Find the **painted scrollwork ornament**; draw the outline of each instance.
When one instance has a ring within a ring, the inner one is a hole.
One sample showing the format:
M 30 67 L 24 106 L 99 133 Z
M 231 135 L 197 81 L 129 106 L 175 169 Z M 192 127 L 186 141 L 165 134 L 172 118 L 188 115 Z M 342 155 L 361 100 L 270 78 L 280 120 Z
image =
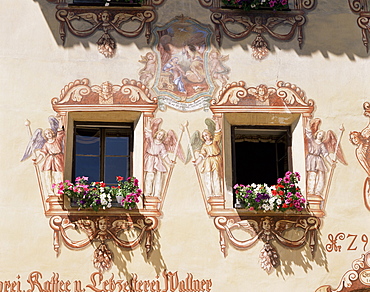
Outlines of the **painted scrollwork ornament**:
M 246 249 L 250 248 L 260 239 L 264 244 L 259 256 L 260 267 L 264 270 L 269 273 L 280 265 L 280 258 L 276 249 L 272 244 L 273 241 L 289 248 L 298 248 L 302 247 L 306 244 L 310 245 L 311 252 L 313 253 L 316 242 L 316 232 L 320 225 L 319 219 L 310 215 L 303 215 L 299 217 L 290 217 L 285 215 L 277 216 L 242 216 L 248 219 L 237 217 L 216 217 L 214 223 L 217 228 L 220 232 L 220 241 L 221 251 L 226 255 L 226 238 L 234 246 L 239 249 Z M 298 230 L 303 231 L 300 238 L 294 240 L 288 237 L 285 232 L 289 230 Z M 239 240 L 234 234 L 234 230 L 244 231 L 249 235 L 249 239 Z
M 113 253 L 108 247 L 107 242 L 113 242 L 116 247 L 133 249 L 141 243 L 145 242 L 146 251 L 148 255 L 152 248 L 152 230 L 158 226 L 158 219 L 154 217 L 114 216 L 108 217 L 104 216 L 100 217 L 94 216 L 83 218 L 80 216 L 69 217 L 53 216 L 50 221 L 50 225 L 54 231 L 54 248 L 57 253 L 60 247 L 60 237 L 69 248 L 82 248 L 87 246 L 93 242 L 96 242 L 100 245 L 94 250 L 93 263 L 94 267 L 103 273 L 109 270 L 113 264 Z M 86 238 L 76 241 L 71 238 L 71 232 L 66 232 L 71 229 L 83 231 L 86 235 Z M 128 240 L 121 239 L 121 235 L 129 231 L 131 235 L 135 235 L 132 239 Z

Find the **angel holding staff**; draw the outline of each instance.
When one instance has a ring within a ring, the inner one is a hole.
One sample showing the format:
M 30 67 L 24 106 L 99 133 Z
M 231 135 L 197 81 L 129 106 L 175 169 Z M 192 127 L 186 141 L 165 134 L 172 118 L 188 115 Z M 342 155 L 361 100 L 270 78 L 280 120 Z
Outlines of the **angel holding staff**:
M 49 119 L 50 127 L 44 130 L 40 129 L 36 129 L 31 138 L 21 161 L 23 161 L 30 157 L 34 153 L 36 157 L 32 159 L 38 172 L 41 164 L 41 171 L 44 175 L 44 186 L 49 195 L 54 195 L 53 184 L 58 183 L 63 180 L 64 162 L 64 140 L 65 132 L 59 116 L 55 117 L 50 115 Z M 29 122 L 25 125 L 29 127 Z
M 144 166 L 145 178 L 144 193 L 148 196 L 156 196 L 160 197 L 162 193 L 164 175 L 168 172 L 167 168 L 165 164 L 166 162 L 172 169 L 175 161 L 169 158 L 168 153 L 176 151 L 175 156 L 179 156 L 180 160 L 184 160 L 184 155 L 181 146 L 180 147 L 174 131 L 170 130 L 166 133 L 164 129 L 159 129 L 162 119 L 160 118 L 149 120 L 149 125 L 145 129 L 144 159 Z
M 202 131 L 201 137 L 199 137 L 199 131 L 196 135 L 197 132 L 193 134 L 192 142 L 192 147 L 199 151 L 199 156 L 193 160 L 193 164 L 197 167 L 202 161 L 202 165 L 200 170 L 204 175 L 204 179 L 205 187 L 207 191 L 209 196 L 222 196 L 222 155 L 220 146 L 222 135 L 221 129 L 218 118 L 214 118 L 214 120 L 206 119 L 206 123 L 208 126 L 208 128 Z
M 325 134 L 325 131 L 319 129 L 322 119 L 316 118 L 309 121 L 308 126 L 305 130 L 306 142 L 308 153 L 306 157 L 307 185 L 307 193 L 309 198 L 324 200 L 324 191 L 326 183 L 326 174 L 328 171 L 325 160 L 330 164 L 332 171 L 335 167 L 337 157 L 341 163 L 346 164 L 343 154 L 336 137 L 332 130 L 328 130 Z M 330 158 L 330 153 L 334 153 L 335 159 Z

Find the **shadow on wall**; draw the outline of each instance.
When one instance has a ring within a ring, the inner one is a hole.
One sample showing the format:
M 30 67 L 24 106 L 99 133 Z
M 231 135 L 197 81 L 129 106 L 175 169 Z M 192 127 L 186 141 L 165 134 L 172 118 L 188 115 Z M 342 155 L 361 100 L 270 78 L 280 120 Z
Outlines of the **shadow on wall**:
M 276 274 L 283 277 L 287 275 L 294 275 L 294 267 L 302 267 L 306 274 L 309 270 L 313 270 L 313 263 L 318 266 L 323 267 L 328 271 L 328 263 L 325 248 L 321 240 L 321 235 L 318 230 L 317 237 L 317 243 L 314 250 L 312 255 L 310 247 L 307 243 L 304 248 L 292 249 L 287 249 L 281 246 L 282 245 L 277 245 L 280 255 L 280 265 L 276 269 Z M 300 253 L 300 256 L 297 254 Z
M 370 57 L 365 47 L 362 42 L 361 30 L 357 24 L 357 20 L 358 16 L 351 11 L 347 1 L 316 0 L 316 7 L 312 10 L 306 12 L 307 21 L 303 28 L 303 32 L 304 36 L 302 49 L 300 49 L 298 43 L 296 34 L 290 41 L 285 42 L 273 39 L 267 35 L 264 36 L 269 44 L 269 48 L 271 52 L 282 50 L 288 51 L 293 50 L 300 56 L 309 56 L 315 53 L 320 52 L 325 58 L 329 58 L 329 54 L 340 55 L 344 54 L 351 60 L 355 60 L 355 57 L 366 58 Z M 152 27 L 152 31 L 157 22 L 162 24 L 183 13 L 186 17 L 189 14 L 196 19 L 198 15 L 193 15 L 192 11 L 197 11 L 200 18 L 204 19 L 204 15 L 211 15 L 211 11 L 201 6 L 197 0 L 189 0 L 188 7 L 190 11 L 179 11 L 176 8 L 176 1 L 170 0 L 165 0 L 161 6 L 157 7 L 159 17 Z M 58 45 L 63 46 L 59 33 L 59 23 L 55 16 L 56 8 L 56 4 L 50 3 L 44 0 L 32 0 L 38 3 Z M 85 38 L 80 38 L 73 36 L 68 30 L 64 46 L 69 48 L 81 44 L 88 49 L 91 43 L 95 46 L 97 41 L 103 34 L 101 30 L 96 32 L 92 36 Z M 115 32 L 112 32 L 112 36 L 119 45 L 127 45 L 134 43 L 139 49 L 153 45 L 154 36 L 152 35 L 149 46 L 146 42 L 145 31 L 135 38 L 125 38 L 119 35 Z M 256 34 L 251 34 L 247 38 L 236 41 L 232 40 L 226 36 L 222 34 L 222 49 L 228 49 L 235 46 L 241 46 L 245 51 L 249 51 Z M 208 16 L 208 24 L 213 26 Z M 166 19 L 162 19 L 161 15 L 166 15 Z
M 160 236 L 158 230 L 157 230 L 152 233 L 153 239 L 153 244 L 152 249 L 147 256 L 145 242 L 140 245 L 142 257 L 148 263 L 154 268 L 156 275 L 158 275 L 168 268 L 166 266 L 160 250 Z M 125 249 L 122 250 L 118 247 L 113 249 L 114 257 L 113 261 L 119 272 L 120 279 L 125 279 L 130 282 L 131 282 L 137 271 L 133 272 L 129 271 L 127 266 L 127 262 L 132 262 L 134 259 L 133 255 L 133 251 L 129 251 Z

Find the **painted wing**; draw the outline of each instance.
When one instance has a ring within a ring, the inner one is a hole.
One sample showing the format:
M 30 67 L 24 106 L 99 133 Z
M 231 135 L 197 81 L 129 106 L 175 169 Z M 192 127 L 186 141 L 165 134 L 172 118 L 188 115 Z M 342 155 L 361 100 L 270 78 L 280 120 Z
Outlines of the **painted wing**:
M 310 120 L 309 125 L 310 128 L 313 136 L 314 136 L 317 131 L 318 131 L 321 124 L 321 119 L 317 118 L 313 118 L 315 119 Z
M 203 141 L 201 138 L 201 135 L 199 131 L 195 131 L 191 137 L 190 140 L 190 142 L 193 152 L 200 151 L 201 148 L 204 142 Z M 191 152 L 190 145 L 188 145 L 187 156 L 185 162 L 185 164 L 192 160 L 192 156 Z
M 89 238 L 93 238 L 96 232 L 96 229 L 95 224 L 92 220 L 86 219 L 81 219 L 77 221 L 76 222 L 76 226 L 77 224 L 78 228 L 82 230 L 87 234 Z
M 266 27 L 271 28 L 275 27 L 276 25 L 281 24 L 281 23 L 287 21 L 283 18 L 277 17 L 269 17 L 267 21 L 266 22 Z
M 59 122 L 54 116 L 50 116 L 48 119 L 50 126 L 51 130 L 55 133 L 57 133 L 58 127 L 59 129 Z
M 116 25 L 120 25 L 122 22 L 126 22 L 131 19 L 134 15 L 125 13 L 118 13 L 118 15 L 117 13 L 112 21 L 112 23 Z
M 155 118 L 151 120 L 151 125 L 152 135 L 156 135 L 154 134 L 158 131 L 161 124 L 163 120 L 162 118 Z
M 292 228 L 293 227 L 295 223 L 293 221 L 287 220 L 278 220 L 280 221 L 276 222 L 275 228 L 274 228 L 277 233 L 281 234 L 285 231 Z
M 43 130 L 39 128 L 37 129 L 36 129 L 29 142 L 27 146 L 24 154 L 21 160 L 21 162 L 27 159 L 31 156 L 34 151 L 42 148 L 46 141 L 43 136 Z
M 145 56 L 141 55 L 141 60 L 137 60 L 141 63 L 146 64 L 148 62 L 148 58 L 144 55 Z
M 166 137 L 163 142 L 164 145 L 167 151 L 170 152 L 174 153 L 176 149 L 176 145 L 178 140 L 174 131 L 173 130 L 169 130 L 167 133 Z M 184 152 L 180 143 L 176 154 L 183 163 L 185 161 L 185 157 Z
M 347 165 L 347 163 L 345 160 L 343 152 L 339 143 L 338 148 L 337 150 L 336 150 L 337 140 L 337 139 L 333 131 L 329 130 L 328 130 L 326 134 L 326 137 L 324 141 L 323 142 L 325 145 L 329 153 L 335 153 L 335 151 L 337 151 L 336 154 L 337 159 L 342 163 L 342 164 Z
M 215 121 L 209 118 L 208 117 L 205 121 L 205 125 L 206 124 L 208 129 L 212 134 L 213 135 L 214 135 L 216 127 Z
M 78 18 L 82 18 L 84 20 L 94 25 L 94 26 L 98 24 L 99 24 L 98 16 L 94 13 L 80 13 L 82 14 L 78 14 Z
M 150 121 L 150 125 L 151 135 L 153 138 L 155 134 L 159 129 L 159 127 L 163 120 L 160 118 L 155 118 Z M 146 136 L 145 136 L 144 143 L 144 153 L 146 153 L 148 148 L 149 148 L 150 142 L 149 138 Z M 145 135 L 148 135 L 150 132 L 146 130 L 146 134 Z

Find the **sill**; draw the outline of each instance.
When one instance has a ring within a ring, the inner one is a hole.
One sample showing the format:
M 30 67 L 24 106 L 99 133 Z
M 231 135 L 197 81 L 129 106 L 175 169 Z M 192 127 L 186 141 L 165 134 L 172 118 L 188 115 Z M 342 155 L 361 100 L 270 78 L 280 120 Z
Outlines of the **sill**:
M 275 10 L 272 8 L 266 7 L 262 7 L 258 9 L 256 9 L 244 10 L 244 9 L 232 6 L 221 6 L 221 9 L 226 9 L 238 11 L 243 12 L 253 12 L 251 13 L 258 12 L 284 12 L 291 11 L 291 9 L 289 8 L 287 8 L 279 10 Z

